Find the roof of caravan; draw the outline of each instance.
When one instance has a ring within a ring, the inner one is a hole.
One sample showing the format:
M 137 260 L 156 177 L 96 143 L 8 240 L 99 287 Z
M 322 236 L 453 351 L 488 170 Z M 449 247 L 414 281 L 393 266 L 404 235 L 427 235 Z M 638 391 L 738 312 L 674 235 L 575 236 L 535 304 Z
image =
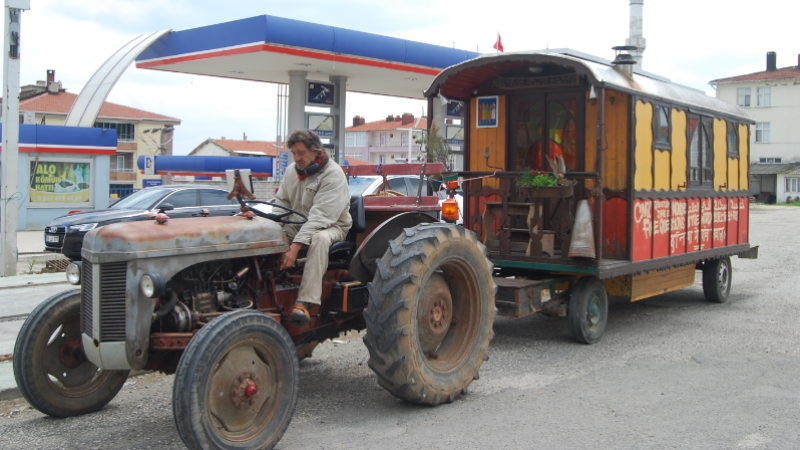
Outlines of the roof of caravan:
M 653 99 L 682 104 L 692 108 L 696 108 L 742 119 L 753 122 L 744 110 L 735 105 L 707 95 L 699 90 L 671 82 L 665 78 L 642 71 L 635 71 L 631 79 L 621 72 L 609 61 L 598 58 L 568 49 L 522 52 L 482 55 L 447 68 L 438 75 L 425 92 L 426 97 L 436 96 L 440 91 L 446 97 L 454 99 L 464 99 L 472 97 L 472 88 L 494 77 L 499 71 L 510 70 L 532 64 L 552 65 L 573 70 L 580 75 L 586 76 L 590 84 L 601 86 L 628 93 L 642 95 Z

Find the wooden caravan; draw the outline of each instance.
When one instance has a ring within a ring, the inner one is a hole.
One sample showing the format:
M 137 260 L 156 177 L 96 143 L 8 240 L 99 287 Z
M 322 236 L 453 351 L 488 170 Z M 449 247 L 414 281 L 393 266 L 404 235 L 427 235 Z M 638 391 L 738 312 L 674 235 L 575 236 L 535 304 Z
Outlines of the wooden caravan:
M 651 74 L 634 72 L 629 64 L 617 65 L 575 52 L 551 53 L 533 52 L 482 56 L 443 70 L 425 93 L 436 122 L 463 125 L 464 170 L 460 174 L 464 196 L 463 225 L 480 235 L 501 277 L 523 277 L 535 291 L 548 286 L 552 297 L 522 310 L 568 314 L 578 340 L 596 342 L 605 325 L 606 295 L 621 295 L 637 300 L 693 284 L 696 268 L 704 271 L 706 297 L 724 302 L 730 289 L 730 256 L 753 257 L 758 250 L 748 244 L 748 161 L 750 120 L 740 108 Z M 520 180 L 530 181 L 540 171 L 552 173 L 562 160 L 565 170 L 556 187 L 519 187 Z M 462 116 L 445 116 L 459 108 L 445 107 L 455 101 L 464 103 Z

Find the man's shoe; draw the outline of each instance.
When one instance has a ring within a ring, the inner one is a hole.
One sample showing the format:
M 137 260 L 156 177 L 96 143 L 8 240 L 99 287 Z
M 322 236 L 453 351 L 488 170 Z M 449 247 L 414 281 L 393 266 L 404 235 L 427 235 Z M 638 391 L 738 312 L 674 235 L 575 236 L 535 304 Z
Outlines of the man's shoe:
M 310 315 L 307 304 L 303 302 L 297 302 L 289 316 L 291 322 L 296 325 L 302 325 L 307 324 L 310 320 Z

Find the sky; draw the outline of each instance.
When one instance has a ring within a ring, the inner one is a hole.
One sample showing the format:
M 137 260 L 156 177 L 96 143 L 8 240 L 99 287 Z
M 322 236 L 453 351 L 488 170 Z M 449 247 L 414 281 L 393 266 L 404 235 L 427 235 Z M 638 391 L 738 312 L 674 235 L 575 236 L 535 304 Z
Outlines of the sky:
M 492 45 L 500 32 L 506 52 L 566 47 L 613 60 L 612 46 L 623 45 L 629 34 L 629 0 L 574 0 L 570 1 L 500 0 L 485 3 L 436 0 L 405 0 L 401 2 L 379 2 L 372 0 L 318 1 L 241 0 L 226 2 L 202 0 L 31 0 L 31 10 L 23 13 L 21 23 L 21 85 L 43 81 L 49 68 L 70 92 L 78 94 L 95 71 L 119 48 L 139 35 L 163 29 L 182 30 L 265 14 L 485 53 L 493 53 Z M 713 95 L 709 80 L 766 70 L 766 52 L 777 51 L 777 67 L 798 65 L 800 28 L 797 24 L 791 1 L 763 0 L 758 2 L 694 0 L 644 0 L 644 36 L 647 41 L 643 69 Z M 181 119 L 173 140 L 173 154 L 187 154 L 208 138 L 241 139 L 245 133 L 249 140 L 275 140 L 277 95 L 276 85 L 138 69 L 130 65 L 106 100 Z M 348 93 L 346 118 L 360 115 L 371 121 L 406 112 L 419 116 L 426 106 L 425 101 Z

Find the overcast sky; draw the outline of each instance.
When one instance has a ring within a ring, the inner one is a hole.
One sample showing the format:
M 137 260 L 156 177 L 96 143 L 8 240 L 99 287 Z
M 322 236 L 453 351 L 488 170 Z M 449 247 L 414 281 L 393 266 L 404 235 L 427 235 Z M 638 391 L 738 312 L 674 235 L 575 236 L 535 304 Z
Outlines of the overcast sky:
M 68 91 L 77 93 L 106 59 L 127 42 L 141 34 L 164 29 L 182 30 L 265 14 L 480 52 L 493 52 L 491 47 L 500 31 L 506 52 L 567 47 L 613 60 L 612 46 L 623 45 L 629 31 L 629 0 L 516 1 L 458 2 L 439 0 L 405 0 L 397 3 L 368 0 L 325 1 L 241 0 L 227 2 L 199 0 L 31 0 L 31 10 L 22 14 L 21 84 L 30 84 L 45 79 L 46 69 L 54 69 Z M 798 64 L 800 30 L 791 1 L 763 0 L 758 2 L 693 0 L 644 0 L 644 36 L 648 41 L 644 57 L 644 69 L 714 95 L 708 80 L 765 70 L 766 51 L 777 51 L 778 68 Z M 250 140 L 275 140 L 277 91 L 273 85 L 137 69 L 132 64 L 114 88 L 107 100 L 182 119 L 174 138 L 174 154 L 187 154 L 208 137 L 240 139 L 245 132 Z M 348 94 L 347 118 L 362 114 L 369 122 L 407 111 L 419 116 L 426 104 L 422 100 L 390 99 L 360 94 Z

